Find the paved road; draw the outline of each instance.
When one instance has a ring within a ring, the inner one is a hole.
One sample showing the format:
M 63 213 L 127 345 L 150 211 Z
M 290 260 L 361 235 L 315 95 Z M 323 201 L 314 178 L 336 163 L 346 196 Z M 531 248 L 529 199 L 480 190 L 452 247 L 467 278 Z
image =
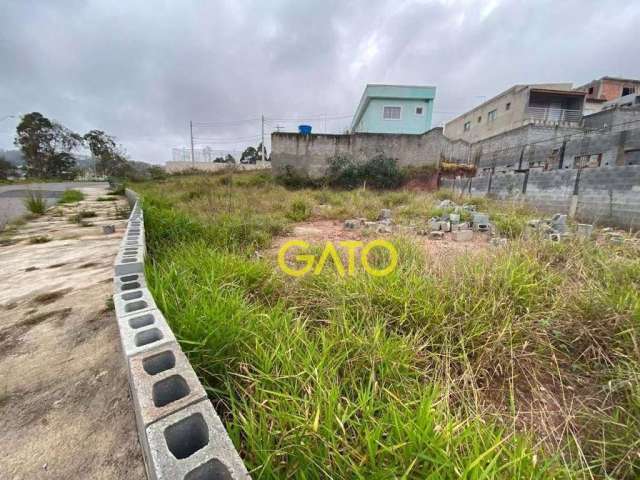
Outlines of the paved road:
M 64 190 L 72 188 L 79 188 L 95 186 L 98 187 L 106 187 L 106 182 L 59 182 L 57 183 L 38 183 L 26 184 L 4 185 L 0 186 L 0 230 L 8 222 L 25 214 L 26 210 L 23 203 L 23 199 L 27 196 L 30 191 L 37 191 L 46 199 L 48 204 L 51 205 L 55 203 Z

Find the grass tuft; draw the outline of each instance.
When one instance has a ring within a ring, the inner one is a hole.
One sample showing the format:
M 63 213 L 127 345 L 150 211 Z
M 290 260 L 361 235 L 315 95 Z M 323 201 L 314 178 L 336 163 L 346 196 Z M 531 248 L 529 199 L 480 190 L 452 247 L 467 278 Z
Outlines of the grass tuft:
M 66 189 L 63 193 L 58 201 L 59 204 L 74 203 L 82 201 L 85 197 L 84 193 L 78 190 L 74 189 Z
M 27 210 L 31 213 L 35 215 L 40 215 L 44 214 L 47 208 L 46 200 L 39 192 L 35 191 L 29 191 L 23 202 Z

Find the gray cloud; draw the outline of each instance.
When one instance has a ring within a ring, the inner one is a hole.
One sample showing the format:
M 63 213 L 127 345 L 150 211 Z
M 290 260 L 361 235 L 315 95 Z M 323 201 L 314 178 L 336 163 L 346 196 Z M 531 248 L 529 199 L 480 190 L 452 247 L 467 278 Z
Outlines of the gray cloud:
M 640 19 L 640 3 L 624 1 L 489 1 L 456 0 L 415 2 L 394 0 L 352 1 L 177 1 L 154 2 L 135 0 L 125 2 L 4 0 L 0 33 L 0 116 L 37 110 L 80 132 L 99 127 L 117 136 L 133 158 L 160 164 L 170 159 L 172 146 L 187 145 L 188 121 L 217 123 L 195 128 L 198 138 L 216 139 L 221 148 L 242 148 L 244 142 L 228 143 L 240 138 L 251 142 L 259 132 L 259 121 L 223 125 L 229 121 L 259 117 L 263 113 L 270 118 L 268 132 L 276 125 L 294 128 L 296 121 L 287 119 L 308 115 L 348 115 L 353 113 L 365 84 L 376 82 L 437 85 L 435 125 L 516 83 L 551 81 L 584 82 L 606 74 L 640 78 L 640 48 L 635 30 Z M 11 148 L 13 120 L 0 122 L 0 148 Z M 328 129 L 339 131 L 350 123 L 348 117 L 326 121 Z M 316 118 L 310 122 L 322 131 L 325 122 Z

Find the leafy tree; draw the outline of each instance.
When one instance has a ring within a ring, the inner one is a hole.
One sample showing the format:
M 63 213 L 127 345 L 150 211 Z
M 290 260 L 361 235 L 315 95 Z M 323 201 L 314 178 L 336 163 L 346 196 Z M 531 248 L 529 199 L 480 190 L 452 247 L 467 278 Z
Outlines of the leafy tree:
M 245 164 L 254 164 L 257 162 L 258 158 L 258 153 L 255 147 L 251 146 L 250 146 L 246 148 L 242 154 L 240 159 L 240 163 Z
M 8 161 L 6 160 L 4 156 L 0 156 L 0 179 L 6 179 L 10 176 L 14 175 L 16 170 L 14 165 Z
M 235 164 L 236 163 L 236 159 L 231 154 L 227 154 L 225 157 L 225 163 Z
M 221 156 L 214 158 L 214 163 L 225 163 L 225 159 Z
M 129 169 L 127 159 L 117 146 L 113 137 L 100 130 L 92 130 L 85 134 L 83 138 L 92 154 L 96 159 L 96 172 L 102 175 L 113 176 L 124 176 Z
M 73 176 L 73 169 L 76 164 L 71 152 L 82 144 L 82 139 L 79 135 L 59 124 L 48 119 L 38 112 L 33 112 L 23 116 L 16 129 L 16 136 L 14 142 L 21 150 L 25 160 L 27 176 L 44 178 L 57 177 L 68 177 Z

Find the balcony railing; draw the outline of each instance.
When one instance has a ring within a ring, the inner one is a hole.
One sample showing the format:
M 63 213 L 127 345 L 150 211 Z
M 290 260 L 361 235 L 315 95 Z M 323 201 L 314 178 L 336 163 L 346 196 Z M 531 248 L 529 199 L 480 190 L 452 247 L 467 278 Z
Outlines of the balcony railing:
M 564 123 L 580 123 L 582 113 L 581 110 L 575 110 L 546 107 L 537 107 L 529 106 L 527 109 L 527 114 L 529 119 L 537 122 Z

